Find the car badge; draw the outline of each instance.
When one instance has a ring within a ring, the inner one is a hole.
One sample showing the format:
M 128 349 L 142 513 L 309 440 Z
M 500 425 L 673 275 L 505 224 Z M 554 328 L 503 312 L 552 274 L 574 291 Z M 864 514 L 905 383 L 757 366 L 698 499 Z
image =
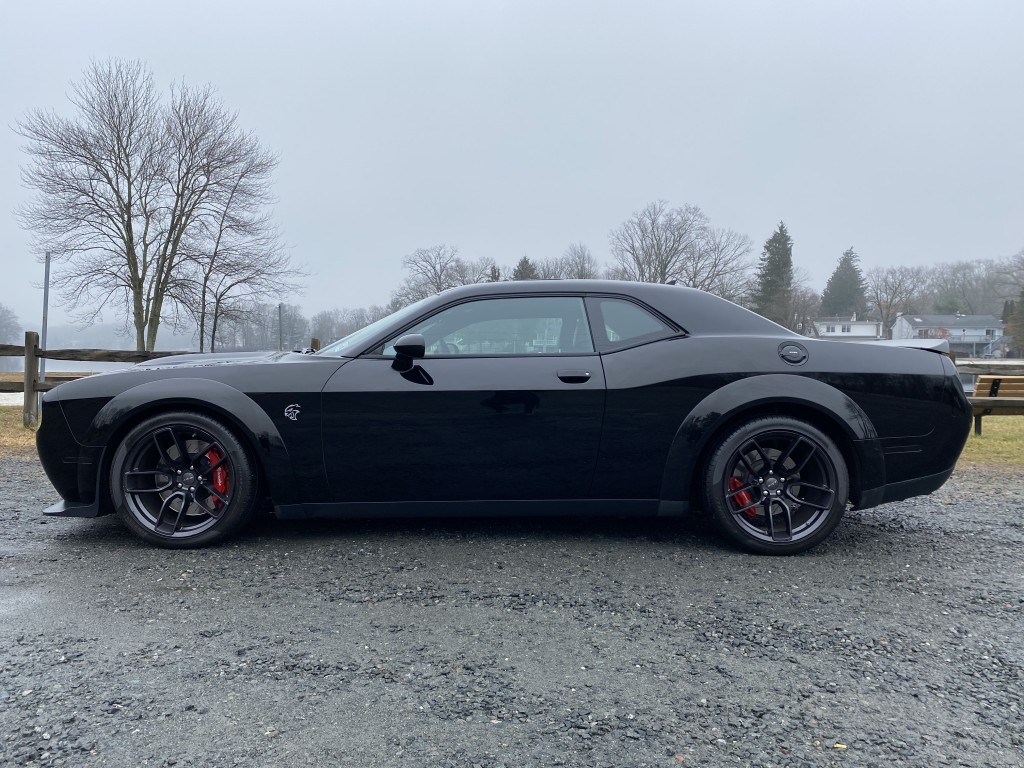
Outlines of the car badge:
M 297 421 L 301 406 L 297 403 L 288 405 L 284 410 L 284 415 L 288 418 L 293 421 Z

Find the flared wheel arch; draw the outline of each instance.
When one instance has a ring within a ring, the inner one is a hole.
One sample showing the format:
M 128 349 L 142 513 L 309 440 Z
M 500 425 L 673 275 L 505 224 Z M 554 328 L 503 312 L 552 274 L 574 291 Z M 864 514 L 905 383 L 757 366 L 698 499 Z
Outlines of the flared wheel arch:
M 775 416 L 792 418 L 809 423 L 826 434 L 839 449 L 848 468 L 850 487 L 850 501 L 858 507 L 862 489 L 884 485 L 885 479 L 884 462 L 877 440 L 877 432 L 867 415 L 844 393 L 824 383 L 801 376 L 770 374 L 740 380 L 712 393 L 694 408 L 677 431 L 664 469 L 661 493 L 661 499 L 687 502 L 691 510 L 700 510 L 702 506 L 702 485 L 709 455 L 723 439 L 744 423 L 757 418 Z
M 167 412 L 184 410 L 199 413 L 219 421 L 232 430 L 249 452 L 256 470 L 261 493 L 271 496 L 278 503 L 296 503 L 300 501 L 289 455 L 277 429 L 267 414 L 245 394 L 225 384 L 208 380 L 190 379 L 188 386 L 194 392 L 197 386 L 204 399 L 173 397 L 166 392 L 167 381 L 153 381 L 123 392 L 106 404 L 96 416 L 82 442 L 103 447 L 103 455 L 97 466 L 96 486 L 102 515 L 114 512 L 110 497 L 109 476 L 114 454 L 126 435 L 136 426 L 147 419 Z M 182 379 L 172 380 L 181 386 Z

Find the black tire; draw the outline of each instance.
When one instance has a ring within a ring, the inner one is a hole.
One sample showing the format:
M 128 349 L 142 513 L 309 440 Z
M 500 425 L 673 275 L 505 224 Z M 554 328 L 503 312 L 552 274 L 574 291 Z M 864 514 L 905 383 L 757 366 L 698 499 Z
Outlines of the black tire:
M 217 543 L 238 532 L 252 517 L 257 505 L 258 480 L 253 461 L 245 446 L 227 426 L 201 413 L 179 411 L 166 413 L 143 420 L 124 437 L 113 457 L 109 479 L 111 497 L 119 517 L 132 532 L 149 543 L 168 548 L 195 548 Z
M 804 552 L 826 539 L 838 525 L 846 508 L 849 492 L 849 476 L 842 454 L 832 439 L 812 425 L 789 417 L 762 417 L 744 424 L 726 436 L 713 451 L 707 464 L 703 487 L 705 505 L 720 530 L 731 540 L 748 551 L 761 554 L 786 555 Z

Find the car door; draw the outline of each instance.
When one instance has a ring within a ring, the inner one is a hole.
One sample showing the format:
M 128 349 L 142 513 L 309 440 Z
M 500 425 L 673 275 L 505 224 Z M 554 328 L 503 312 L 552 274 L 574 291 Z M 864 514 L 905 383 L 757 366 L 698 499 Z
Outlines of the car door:
M 554 499 L 586 498 L 590 492 L 600 439 L 605 393 L 603 369 L 591 337 L 581 296 L 504 296 L 478 298 L 445 307 L 405 329 L 400 335 L 416 332 L 424 337 L 426 354 L 405 373 L 395 369 L 394 338 L 340 368 L 323 389 L 323 443 L 329 484 L 334 501 L 408 501 Z

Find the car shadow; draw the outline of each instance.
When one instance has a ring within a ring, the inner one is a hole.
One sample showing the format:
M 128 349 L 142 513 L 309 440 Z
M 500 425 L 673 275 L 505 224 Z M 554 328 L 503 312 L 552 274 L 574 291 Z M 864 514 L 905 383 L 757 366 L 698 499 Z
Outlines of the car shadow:
M 269 515 L 262 515 L 232 542 L 264 540 L 296 541 L 386 537 L 429 540 L 444 539 L 503 539 L 520 541 L 530 539 L 549 541 L 553 539 L 582 540 L 629 540 L 715 546 L 722 545 L 714 529 L 705 519 L 694 516 L 675 518 L 573 517 L 537 517 L 519 516 L 484 518 L 447 517 L 411 518 L 281 520 Z

